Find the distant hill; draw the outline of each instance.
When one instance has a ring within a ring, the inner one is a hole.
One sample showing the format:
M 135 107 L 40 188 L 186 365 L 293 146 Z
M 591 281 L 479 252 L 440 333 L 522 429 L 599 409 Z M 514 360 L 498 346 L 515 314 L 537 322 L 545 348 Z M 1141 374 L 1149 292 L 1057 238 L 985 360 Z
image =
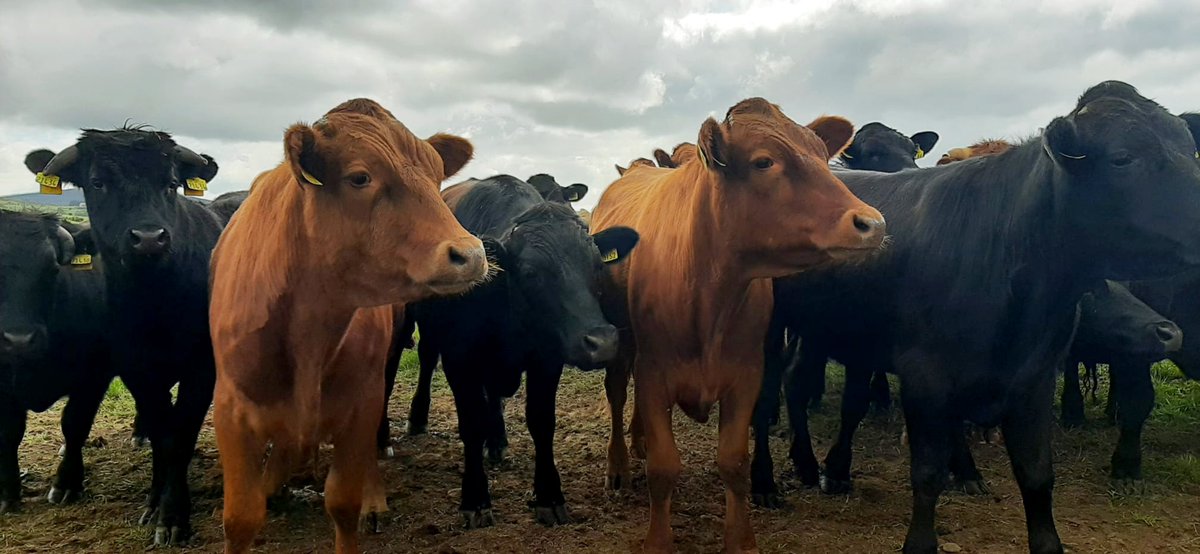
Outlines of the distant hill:
M 84 205 L 84 196 L 82 190 L 77 188 L 70 188 L 64 190 L 62 195 L 46 195 L 35 192 L 0 197 L 0 201 L 5 201 L 38 206 L 65 207 L 80 207 Z

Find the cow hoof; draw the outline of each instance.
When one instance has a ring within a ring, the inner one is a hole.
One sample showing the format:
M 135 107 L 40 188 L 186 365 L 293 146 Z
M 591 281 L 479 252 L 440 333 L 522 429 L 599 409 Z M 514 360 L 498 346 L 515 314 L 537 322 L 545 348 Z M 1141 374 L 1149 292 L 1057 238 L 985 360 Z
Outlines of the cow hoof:
M 539 524 L 549 527 L 566 524 L 571 522 L 565 504 L 560 504 L 553 506 L 533 506 L 536 520 Z
M 848 495 L 852 490 L 852 480 L 841 480 L 832 478 L 826 475 L 822 474 L 819 479 L 819 486 L 822 493 L 828 495 Z
M 179 526 L 173 526 L 169 528 L 162 526 L 158 526 L 155 531 L 154 545 L 166 547 L 177 546 L 186 546 L 188 542 L 188 534 L 185 529 Z
M 21 504 L 20 499 L 15 500 L 0 500 L 0 514 L 16 513 L 20 512 Z
M 1111 490 L 1118 495 L 1125 496 L 1140 496 L 1145 494 L 1145 483 L 1142 479 L 1132 478 L 1120 478 L 1111 480 L 1110 485 Z
M 61 489 L 56 486 L 52 486 L 47 496 L 47 501 L 52 504 L 65 504 L 73 502 L 79 499 L 81 495 L 79 491 L 71 488 Z
M 147 525 L 153 522 L 157 519 L 158 513 L 158 507 L 147 507 L 139 519 L 139 525 Z
M 767 509 L 781 509 L 786 507 L 787 505 L 786 501 L 778 493 L 772 492 L 770 493 L 762 493 L 752 494 L 752 501 L 754 505 Z
M 610 474 L 606 477 L 606 489 L 610 491 L 619 491 L 623 489 L 632 489 L 632 481 L 631 474 L 627 472 Z
M 149 446 L 150 442 L 148 438 L 141 436 L 134 435 L 131 439 L 130 443 L 132 447 L 136 449 L 140 449 Z
M 393 446 L 387 446 L 380 449 L 378 455 L 379 459 L 394 459 L 396 454 Z
M 484 508 L 477 510 L 460 510 L 464 520 L 464 529 L 475 529 L 489 527 L 495 524 L 495 519 L 491 508 Z
M 428 432 L 427 423 L 417 423 L 409 420 L 406 424 L 406 434 L 410 436 L 414 436 L 426 434 Z
M 363 529 L 370 534 L 381 534 L 381 524 L 379 514 L 376 512 L 370 512 L 363 517 Z
M 633 439 L 631 447 L 631 454 L 634 459 L 643 460 L 647 459 L 646 448 L 646 443 L 644 437 L 639 439 Z
M 487 453 L 486 457 L 489 464 L 493 466 L 499 466 L 503 465 L 507 457 L 507 447 L 501 447 L 497 448 L 487 448 Z
M 982 479 L 972 480 L 961 480 L 955 479 L 953 484 L 956 489 L 968 495 L 977 496 L 981 496 L 990 494 L 990 490 L 986 484 Z

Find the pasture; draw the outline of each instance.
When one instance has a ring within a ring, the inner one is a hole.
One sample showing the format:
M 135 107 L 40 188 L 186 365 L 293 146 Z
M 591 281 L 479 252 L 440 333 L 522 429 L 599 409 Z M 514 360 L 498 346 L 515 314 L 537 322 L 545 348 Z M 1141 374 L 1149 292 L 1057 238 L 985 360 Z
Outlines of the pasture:
M 526 506 L 532 484 L 533 448 L 524 424 L 524 389 L 505 406 L 511 442 L 507 463 L 490 471 L 498 521 L 494 527 L 463 532 L 458 508 L 461 456 L 452 400 L 440 370 L 435 378 L 429 435 L 405 437 L 402 426 L 417 377 L 415 353 L 405 352 L 390 411 L 397 457 L 382 462 L 391 512 L 384 514 L 382 534 L 364 536 L 365 552 L 629 552 L 639 548 L 649 511 L 644 479 L 635 477 L 634 491 L 611 496 L 603 488 L 608 424 L 601 372 L 566 371 L 560 391 L 557 460 L 574 523 L 556 529 L 537 526 Z M 1200 433 L 1200 383 L 1184 380 L 1168 362 L 1154 368 L 1158 403 L 1145 432 L 1147 492 L 1141 497 L 1118 497 L 1108 493 L 1107 468 L 1117 430 L 1104 423 L 1103 406 L 1087 401 L 1088 426 L 1078 431 L 1055 431 L 1056 521 L 1069 552 L 1200 552 Z M 149 544 L 151 529 L 135 527 L 151 466 L 149 449 L 134 450 L 129 443 L 134 403 L 121 385 L 113 383 L 84 454 L 88 470 L 87 493 L 82 502 L 64 507 L 50 506 L 43 498 L 58 460 L 60 403 L 44 414 L 32 414 L 21 454 L 26 503 L 22 514 L 0 516 L 0 552 L 137 552 Z M 789 507 L 781 511 L 754 510 L 752 517 L 762 552 L 894 552 L 900 548 L 910 512 L 908 453 L 898 440 L 904 423 L 896 415 L 868 417 L 855 444 L 855 490 L 849 497 L 828 497 L 783 478 Z M 1001 446 L 974 444 L 972 449 L 993 493 L 976 498 L 953 492 L 941 497 L 938 528 L 944 552 L 1026 552 L 1027 546 L 1020 497 Z M 716 419 L 699 426 L 676 411 L 675 426 L 685 469 L 674 499 L 673 525 L 680 553 L 711 552 L 720 550 L 724 492 L 715 466 Z M 273 502 L 268 525 L 257 542 L 256 552 L 331 551 L 333 539 L 314 479 L 301 474 L 292 480 L 291 498 Z M 194 487 L 196 540 L 185 552 L 221 552 L 221 474 L 210 422 L 204 427 L 190 477 Z M 819 459 L 836 435 L 841 372 L 834 366 L 824 407 L 812 416 L 812 429 Z M 772 439 L 779 472 L 787 469 L 785 441 Z

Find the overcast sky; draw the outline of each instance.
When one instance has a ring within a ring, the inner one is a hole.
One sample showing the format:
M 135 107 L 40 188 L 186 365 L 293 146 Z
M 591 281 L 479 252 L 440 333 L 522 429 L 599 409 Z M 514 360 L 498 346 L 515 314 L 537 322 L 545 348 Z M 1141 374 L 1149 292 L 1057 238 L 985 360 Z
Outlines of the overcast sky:
M 221 171 L 211 185 L 213 193 L 247 188 L 254 175 L 280 162 L 282 131 L 294 121 L 312 121 L 344 99 L 361 96 L 377 99 L 421 137 L 445 130 L 472 139 L 477 156 L 459 176 L 554 174 L 562 183 L 585 182 L 593 191 L 580 205 L 590 208 L 616 174 L 612 166 L 695 137 L 704 118 L 748 96 L 764 96 L 801 123 L 823 114 L 844 115 L 859 125 L 878 120 L 907 133 L 934 129 L 943 138 L 925 162 L 930 166 L 943 151 L 986 137 L 1025 137 L 1069 109 L 1083 89 L 1104 79 L 1123 79 L 1175 111 L 1200 110 L 1200 2 L 1181 0 L 940 1 L 936 0 L 780 1 L 767 0 L 419 1 L 112 0 L 23 2 L 0 0 L 0 195 L 37 190 L 22 161 L 29 150 L 43 146 L 57 151 L 73 142 L 81 127 L 112 128 L 130 120 L 172 132 L 181 144 L 216 157 Z

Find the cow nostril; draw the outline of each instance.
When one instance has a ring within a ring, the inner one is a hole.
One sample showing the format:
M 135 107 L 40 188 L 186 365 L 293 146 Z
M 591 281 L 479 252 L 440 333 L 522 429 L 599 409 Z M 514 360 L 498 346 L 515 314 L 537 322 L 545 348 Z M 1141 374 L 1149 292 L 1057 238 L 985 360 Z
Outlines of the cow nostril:
M 856 214 L 853 218 L 853 222 L 855 229 L 862 233 L 867 233 L 871 231 L 873 227 L 872 222 L 863 217 Z
M 4 332 L 2 335 L 4 346 L 11 348 L 24 348 L 30 346 L 33 342 L 36 334 L 32 332 L 17 333 L 13 332 Z
M 449 261 L 451 265 L 459 267 L 466 266 L 469 262 L 468 257 L 462 253 L 461 250 L 451 245 L 448 250 Z
M 1157 337 L 1163 342 L 1172 342 L 1177 336 L 1176 332 L 1170 325 L 1158 325 L 1155 330 Z

